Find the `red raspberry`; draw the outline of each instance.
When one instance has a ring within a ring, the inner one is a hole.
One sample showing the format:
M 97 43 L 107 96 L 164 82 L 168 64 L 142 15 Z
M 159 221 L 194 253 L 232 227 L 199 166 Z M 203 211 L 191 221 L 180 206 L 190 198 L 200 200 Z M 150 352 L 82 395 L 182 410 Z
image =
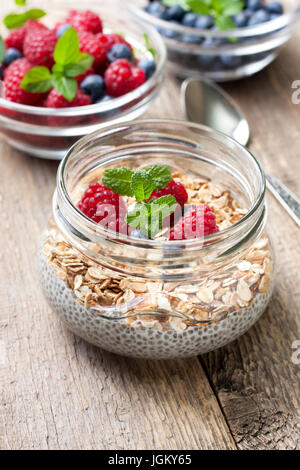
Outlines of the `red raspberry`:
M 88 76 L 95 73 L 94 69 L 91 67 L 89 67 L 86 71 L 79 75 L 75 77 L 78 84 L 80 85 L 83 80 Z
M 24 29 L 25 27 L 27 33 L 32 32 L 38 30 L 44 30 L 44 31 L 48 30 L 47 26 L 46 26 L 38 21 L 37 20 L 29 19 L 24 26 Z
M 69 24 L 75 28 L 79 32 L 89 32 L 95 34 L 102 32 L 102 22 L 99 16 L 93 12 L 89 10 L 81 12 L 72 9 L 69 13 L 66 19 L 65 24 Z
M 215 215 L 212 210 L 208 205 L 197 205 L 188 211 L 182 218 L 170 231 L 169 240 L 183 240 L 195 238 L 200 238 L 217 232 L 220 230 L 216 224 L 216 219 Z
M 24 77 L 28 71 L 32 68 L 32 64 L 29 63 L 26 59 L 22 58 L 15 61 L 7 68 L 5 75 L 4 83 L 5 87 L 4 96 L 7 100 L 22 104 L 29 105 L 33 105 L 37 103 L 41 98 L 41 94 L 37 93 L 31 93 L 26 91 L 21 88 L 21 83 Z
M 4 71 L 4 76 L 5 80 L 9 75 L 13 73 L 15 69 L 19 69 L 18 70 L 22 69 L 26 69 L 26 72 L 31 68 L 33 67 L 33 63 L 32 65 L 26 58 L 20 58 L 10 64 Z
M 126 206 L 123 198 L 111 189 L 106 188 L 106 186 L 100 183 L 92 183 L 84 193 L 78 205 L 78 207 L 84 214 L 97 223 L 116 232 L 127 234 L 128 232 L 128 227 L 125 220 L 126 212 Z
M 146 79 L 144 71 L 134 66 L 126 59 L 119 59 L 109 65 L 104 75 L 107 93 L 111 96 L 118 97 L 127 93 L 135 89 L 144 83 Z
M 75 98 L 70 102 L 54 88 L 53 88 L 48 95 L 45 105 L 46 107 L 51 108 L 61 108 L 70 107 L 83 106 L 91 104 L 91 101 L 89 97 L 83 93 L 83 91 L 79 88 L 78 87 L 77 92 Z
M 153 192 L 148 200 L 153 199 L 157 199 L 161 197 L 166 195 L 170 195 L 174 196 L 176 200 L 181 207 L 184 208 L 184 204 L 186 203 L 188 199 L 188 195 L 185 188 L 182 183 L 178 182 L 176 182 L 173 178 L 171 181 L 165 188 L 156 190 Z
M 80 50 L 94 56 L 93 66 L 99 66 L 106 62 L 106 51 L 99 41 L 97 37 L 91 33 L 87 32 L 81 32 L 78 34 L 79 40 Z
M 57 38 L 53 31 L 36 29 L 31 31 L 26 35 L 24 43 L 24 54 L 29 61 L 36 65 L 45 65 L 49 67 L 53 65 L 53 54 L 57 40 Z
M 26 34 L 26 29 L 23 25 L 23 27 L 15 29 L 12 30 L 5 40 L 5 43 L 6 49 L 10 48 L 14 48 L 20 51 L 21 52 L 23 52 L 23 46 Z
M 101 33 L 97 35 L 97 37 L 100 43 L 106 51 L 107 52 L 110 50 L 113 45 L 121 43 L 127 45 L 132 51 L 132 45 L 125 40 L 121 35 L 110 33 L 112 34 L 107 34 Z

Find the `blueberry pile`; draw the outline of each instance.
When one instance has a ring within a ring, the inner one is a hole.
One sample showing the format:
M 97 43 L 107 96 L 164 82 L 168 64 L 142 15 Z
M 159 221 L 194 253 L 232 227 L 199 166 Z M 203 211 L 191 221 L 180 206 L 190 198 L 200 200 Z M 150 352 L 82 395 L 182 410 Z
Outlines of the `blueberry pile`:
M 191 54 L 178 50 L 171 49 L 167 52 L 170 60 L 192 68 L 202 69 L 206 71 L 231 70 L 248 63 L 263 60 L 267 54 L 266 53 L 252 54 L 244 57 L 236 55 L 224 54 L 220 55 L 204 54 L 199 55 Z M 213 16 L 207 15 L 199 15 L 191 11 L 186 11 L 179 6 L 166 7 L 161 1 L 151 0 L 143 9 L 150 14 L 166 21 L 184 26 L 202 30 L 208 29 L 212 30 L 219 30 L 214 24 Z M 257 25 L 280 17 L 283 13 L 283 7 L 281 3 L 277 1 L 272 1 L 266 4 L 264 0 L 244 0 L 245 6 L 241 12 L 232 17 L 235 25 L 238 28 Z M 213 37 L 201 38 L 195 30 L 195 35 L 191 34 L 183 34 L 171 28 L 157 28 L 164 37 L 188 44 L 201 44 L 201 47 L 209 47 L 220 46 L 228 44 L 228 39 Z M 239 41 L 247 41 L 247 38 L 240 38 Z
M 187 12 L 179 6 L 166 7 L 159 1 L 150 1 L 149 4 L 144 7 L 144 10 L 156 17 L 170 22 L 180 24 L 185 26 L 192 27 L 199 29 L 209 29 L 214 27 L 213 17 L 206 15 L 198 15 L 192 12 Z M 233 17 L 234 22 L 237 28 L 256 25 L 278 18 L 279 16 L 283 14 L 283 7 L 281 3 L 276 0 L 266 4 L 263 0 L 245 0 L 245 9 Z M 176 36 L 176 32 L 168 30 L 169 37 L 172 37 L 172 32 Z

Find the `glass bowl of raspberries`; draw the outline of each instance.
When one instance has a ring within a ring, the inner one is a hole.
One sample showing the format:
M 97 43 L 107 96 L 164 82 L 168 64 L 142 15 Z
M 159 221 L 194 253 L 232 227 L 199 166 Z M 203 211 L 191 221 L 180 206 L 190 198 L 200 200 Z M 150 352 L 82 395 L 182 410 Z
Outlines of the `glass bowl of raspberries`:
M 124 14 L 115 12 L 111 16 L 111 9 L 106 5 L 93 4 L 90 10 L 75 9 L 72 2 L 73 9 L 51 7 L 48 11 L 21 9 L 19 13 L 6 15 L 3 21 L 3 46 L 0 56 L 0 131 L 8 142 L 13 146 L 32 155 L 43 158 L 61 159 L 69 148 L 81 137 L 109 123 L 136 118 L 144 112 L 158 94 L 163 81 L 166 55 L 165 46 L 159 34 L 151 27 L 142 27 L 129 21 Z
M 246 149 L 228 137 L 203 126 L 180 121 L 150 120 L 113 125 L 86 137 L 73 146 L 61 163 L 57 174 L 57 186 L 53 199 L 53 214 L 43 235 L 39 256 L 39 269 L 42 288 L 52 308 L 72 331 L 93 344 L 112 352 L 129 356 L 157 359 L 186 357 L 204 353 L 222 346 L 240 336 L 256 322 L 267 306 L 272 292 L 274 276 L 274 261 L 272 247 L 266 231 L 265 180 L 258 162 Z
M 297 28 L 300 15 L 300 8 L 298 0 L 284 0 L 280 1 L 268 0 L 146 0 L 125 0 L 129 9 L 142 24 L 154 26 L 164 38 L 168 52 L 168 59 L 171 69 L 178 75 L 184 77 L 199 75 L 217 81 L 225 81 L 237 79 L 252 75 L 261 70 L 273 61 L 278 54 L 281 46 L 289 40 Z

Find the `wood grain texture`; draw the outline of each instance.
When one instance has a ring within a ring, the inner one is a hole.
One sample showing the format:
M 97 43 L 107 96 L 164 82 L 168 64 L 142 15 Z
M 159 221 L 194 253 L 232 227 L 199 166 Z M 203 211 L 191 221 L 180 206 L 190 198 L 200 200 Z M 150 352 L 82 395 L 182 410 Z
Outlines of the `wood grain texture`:
M 299 230 L 273 199 L 269 197 L 270 222 L 269 227 L 273 235 L 278 271 L 275 290 L 270 306 L 260 321 L 242 338 L 228 346 L 198 359 L 171 361 L 145 361 L 121 358 L 92 347 L 67 331 L 46 304 L 39 287 L 36 266 L 36 255 L 41 232 L 49 216 L 57 166 L 55 162 L 37 160 L 12 149 L 0 139 L 1 276 L 0 281 L 0 378 L 1 384 L 0 449 L 249 449 L 300 448 L 299 410 L 300 406 L 300 366 L 291 363 L 292 342 L 300 337 L 299 301 L 299 271 L 300 251 Z M 300 163 L 297 153 L 297 142 L 300 137 L 300 106 L 291 105 L 291 82 L 300 78 L 300 51 L 298 47 L 300 34 L 296 35 L 273 65 L 255 77 L 225 85 L 226 89 L 239 101 L 249 120 L 252 134 L 251 149 L 264 165 L 300 195 L 299 173 Z M 161 94 L 146 116 L 180 118 L 179 82 L 169 75 Z M 2 1 L 0 10 L 9 0 Z

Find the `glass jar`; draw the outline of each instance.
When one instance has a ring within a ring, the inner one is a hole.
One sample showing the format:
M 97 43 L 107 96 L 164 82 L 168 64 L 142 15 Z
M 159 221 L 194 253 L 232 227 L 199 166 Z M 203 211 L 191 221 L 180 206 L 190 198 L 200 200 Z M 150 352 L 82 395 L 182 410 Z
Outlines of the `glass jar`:
M 88 341 L 106 350 L 129 356 L 149 358 L 178 358 L 201 354 L 222 346 L 237 338 L 251 327 L 265 310 L 272 292 L 274 267 L 272 247 L 265 231 L 266 218 L 265 181 L 260 165 L 248 150 L 230 138 L 209 128 L 191 123 L 166 120 L 150 120 L 115 125 L 87 136 L 72 147 L 60 165 L 57 177 L 57 186 L 53 199 L 53 216 L 43 237 L 39 256 L 40 276 L 43 289 L 50 304 L 72 331 Z M 196 238 L 182 241 L 165 239 L 143 240 L 117 234 L 92 221 L 77 208 L 77 203 L 89 183 L 100 180 L 101 172 L 106 168 L 125 166 L 135 169 L 155 163 L 167 165 L 175 175 L 189 175 L 193 197 L 211 198 L 210 204 L 215 210 L 221 222 L 219 232 L 200 239 Z M 207 188 L 213 188 L 213 195 Z

